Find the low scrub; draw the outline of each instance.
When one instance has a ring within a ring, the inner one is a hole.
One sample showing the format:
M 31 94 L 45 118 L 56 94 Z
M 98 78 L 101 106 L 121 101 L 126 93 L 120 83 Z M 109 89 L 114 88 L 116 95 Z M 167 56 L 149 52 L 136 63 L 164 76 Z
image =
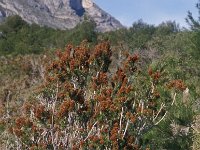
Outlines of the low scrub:
M 112 51 L 108 42 L 103 42 L 97 45 L 93 48 L 88 47 L 88 43 L 83 42 L 80 46 L 76 47 L 69 45 L 62 51 L 56 51 L 56 57 L 47 68 L 44 78 L 44 84 L 37 89 L 37 92 L 26 101 L 22 107 L 18 108 L 18 113 L 13 113 L 9 106 L 9 101 L 5 101 L 1 110 L 0 131 L 2 135 L 2 141 L 8 149 L 137 149 L 152 149 L 156 147 L 155 129 L 160 127 L 164 124 L 169 126 L 177 116 L 179 110 L 174 110 L 179 105 L 180 110 L 186 109 L 182 95 L 183 91 L 187 90 L 187 86 L 179 79 L 170 79 L 166 70 L 162 68 L 150 67 L 140 68 L 141 62 L 138 54 L 125 54 L 124 59 L 117 67 L 116 73 L 110 73 L 109 68 L 111 61 Z M 190 137 L 190 126 L 187 131 L 182 136 Z M 173 134 L 175 140 L 177 135 L 179 131 Z M 171 129 L 165 132 L 174 132 Z M 191 146 L 188 143 L 184 148 Z

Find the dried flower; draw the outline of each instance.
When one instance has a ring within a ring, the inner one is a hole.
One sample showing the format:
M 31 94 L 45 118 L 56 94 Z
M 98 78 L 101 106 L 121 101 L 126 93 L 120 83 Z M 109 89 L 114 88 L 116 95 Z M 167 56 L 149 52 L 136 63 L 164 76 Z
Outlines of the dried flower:
M 178 90 L 183 91 L 187 88 L 183 81 L 179 79 L 180 80 L 172 80 L 168 85 L 169 88 L 174 88 Z
M 149 76 L 152 76 L 153 72 L 152 68 L 149 68 L 148 71 Z

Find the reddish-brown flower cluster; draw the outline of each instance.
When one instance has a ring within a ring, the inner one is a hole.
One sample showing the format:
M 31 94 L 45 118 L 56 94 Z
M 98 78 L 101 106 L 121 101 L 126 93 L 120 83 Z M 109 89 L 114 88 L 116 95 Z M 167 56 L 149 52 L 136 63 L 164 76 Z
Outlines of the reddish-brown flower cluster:
M 15 123 L 17 127 L 21 128 L 25 123 L 25 118 L 23 117 L 18 117 L 17 119 L 16 117 Z
M 38 128 L 34 123 L 31 128 L 31 130 L 34 134 L 35 133 L 38 131 Z
M 97 77 L 93 77 L 93 88 L 95 89 L 99 88 L 99 86 L 103 85 L 107 85 L 108 81 L 107 74 L 102 72 L 99 72 L 98 76 Z
M 136 113 L 139 114 L 142 112 L 142 107 L 140 106 L 139 105 L 136 109 Z
M 56 52 L 56 56 L 62 61 L 60 62 L 64 62 L 63 63 L 69 60 L 70 58 L 70 54 L 73 49 L 73 46 L 72 45 L 68 45 L 65 47 L 65 51 L 63 52 L 60 51 L 62 50 L 57 50 Z
M 134 63 L 139 60 L 139 55 L 137 54 L 133 54 L 133 55 L 128 57 L 127 61 L 130 63 Z
M 48 78 L 46 75 L 46 80 L 47 82 L 51 82 L 55 81 L 55 77 L 48 76 Z
M 64 99 L 65 97 L 65 93 L 64 92 L 60 92 L 60 94 L 59 92 L 57 96 L 58 98 L 59 99 Z
M 106 96 L 102 94 L 102 95 L 97 96 L 96 98 L 97 100 L 100 104 L 100 110 L 103 111 L 109 110 L 110 106 L 112 105 L 112 101 L 111 97 L 108 96 L 107 98 Z
M 152 76 L 153 72 L 152 68 L 150 67 L 148 70 L 149 77 L 150 76 Z
M 39 106 L 35 106 L 34 111 L 34 115 L 37 119 L 41 120 L 43 117 L 47 117 L 47 118 L 50 117 L 46 115 L 46 116 L 45 115 L 46 111 L 45 110 L 45 106 L 43 105 L 37 105 Z
M 119 96 L 121 96 L 129 94 L 132 89 L 133 88 L 129 85 L 130 86 L 126 86 L 122 85 L 118 91 L 117 94 Z
M 123 67 L 125 71 L 135 72 L 137 69 L 136 65 L 135 67 L 135 62 L 139 60 L 139 55 L 138 54 L 134 54 L 131 56 L 132 55 L 128 55 L 128 57 L 124 62 Z
M 23 129 L 26 128 L 31 128 L 32 124 L 33 126 L 32 120 L 31 122 L 29 118 L 21 117 L 17 117 L 15 120 L 15 124 L 14 126 L 9 128 L 9 132 L 16 135 L 18 137 L 24 136 L 23 135 L 24 133 Z
M 123 82 L 126 76 L 125 72 L 120 68 L 119 67 L 116 73 L 116 74 L 113 79 L 114 81 Z
M 136 150 L 134 147 L 135 137 L 134 137 L 130 135 L 128 135 L 125 139 L 127 142 L 127 144 L 124 148 L 124 150 L 128 150 L 131 149 Z
M 22 117 L 18 117 L 17 119 L 16 117 L 15 124 L 18 128 L 22 128 L 23 126 L 30 127 L 31 127 L 33 123 L 31 122 L 29 118 Z
M 161 77 L 161 73 L 157 71 L 157 73 L 156 71 L 153 75 L 153 79 L 155 80 L 157 80 Z
M 153 71 L 151 67 L 148 69 L 148 73 L 150 77 L 151 76 L 152 79 L 156 81 L 160 79 L 161 75 L 161 72 L 158 71 L 154 72 Z
M 143 114 L 147 116 L 151 116 L 153 114 L 153 110 L 148 108 L 147 108 L 143 110 Z
M 73 49 L 73 45 L 69 44 L 65 46 L 65 50 L 64 51 L 67 58 L 71 57 L 70 56 L 70 53 Z
M 73 49 L 74 51 L 71 50 L 71 56 L 69 57 L 67 57 L 69 58 L 65 60 L 66 63 L 64 64 L 69 64 L 69 67 L 71 71 L 74 71 L 75 68 L 79 68 L 81 70 L 87 70 L 89 66 L 89 58 L 90 60 L 89 49 L 84 45 L 82 45 Z M 70 50 L 66 51 L 68 53 L 65 55 L 70 55 L 70 53 L 68 51 Z
M 21 137 L 23 134 L 23 132 L 20 128 L 14 127 L 13 126 L 12 131 L 17 137 Z
M 113 90 L 110 88 L 106 89 L 103 89 L 102 92 L 106 97 L 111 97 Z
M 106 101 L 101 101 L 100 103 L 100 107 L 101 111 L 104 111 L 109 109 L 112 103 L 113 102 L 109 99 L 104 100 Z
M 63 89 L 63 90 L 70 91 L 72 91 L 73 87 L 74 87 L 72 83 L 68 82 L 66 82 L 62 85 Z
M 79 65 L 85 65 L 86 68 L 87 65 L 85 64 L 87 64 L 90 57 L 89 49 L 85 46 L 84 45 L 76 48 L 75 47 L 74 53 L 74 57 L 78 62 Z
M 120 71 L 120 74 L 118 71 L 119 75 L 122 75 L 124 76 L 119 80 L 121 81 L 119 82 L 123 82 L 122 83 L 118 91 L 117 92 L 118 97 L 121 97 L 122 95 L 122 97 L 126 95 L 126 96 L 131 92 L 132 88 L 132 86 L 130 85 L 128 85 L 128 79 L 125 74 L 124 75 L 123 74 L 123 72 Z
M 119 124 L 118 123 L 114 123 L 113 127 L 110 133 L 110 139 L 112 142 L 113 148 L 117 148 L 118 150 L 118 143 L 119 133 L 118 135 L 119 128 Z
M 107 74 L 102 72 L 100 72 L 98 76 L 98 83 L 103 84 L 107 84 L 108 82 Z
M 160 98 L 160 94 L 156 89 L 153 93 L 153 95 L 155 98 L 156 99 Z
M 111 57 L 112 53 L 110 46 L 111 45 L 107 42 L 103 42 L 99 44 L 95 47 L 94 55 L 93 56 L 93 60 L 95 58 L 99 58 L 103 56 L 110 57 Z
M 80 148 L 79 145 L 73 145 L 72 148 L 72 150 L 80 150 L 81 146 Z
M 181 91 L 184 91 L 187 87 L 182 80 L 178 79 L 180 80 L 173 80 L 168 84 L 168 88 L 174 88 Z
M 58 63 L 59 62 L 55 61 L 53 62 L 47 67 L 47 71 L 51 71 L 52 70 L 57 69 L 58 65 Z
M 72 100 L 66 100 L 64 101 L 63 101 L 59 108 L 58 113 L 58 117 L 61 118 L 67 115 L 69 111 L 72 111 L 73 110 L 75 106 L 75 102 Z
M 137 116 L 131 113 L 132 112 L 127 112 L 126 115 L 127 120 L 128 119 L 133 123 L 135 123 L 137 119 Z
M 92 135 L 94 136 L 90 136 L 89 139 L 91 142 L 96 143 L 99 141 L 99 137 L 96 135 Z
M 100 135 L 107 134 L 109 131 L 108 127 L 103 127 L 100 132 L 102 134 Z
M 70 69 L 72 71 L 74 71 L 76 63 L 75 59 L 71 59 L 69 63 Z
M 81 140 L 79 145 L 80 145 L 81 150 L 84 146 L 85 142 L 82 140 Z

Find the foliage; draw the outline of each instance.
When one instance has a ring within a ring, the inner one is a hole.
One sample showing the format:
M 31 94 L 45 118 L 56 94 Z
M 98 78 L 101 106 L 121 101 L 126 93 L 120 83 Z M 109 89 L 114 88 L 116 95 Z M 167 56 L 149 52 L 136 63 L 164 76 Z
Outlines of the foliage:
M 81 42 L 81 41 L 86 40 L 91 43 L 95 43 L 97 37 L 94 23 L 86 21 L 81 24 L 77 25 L 77 27 L 71 30 L 67 30 L 63 31 L 50 28 L 46 27 L 41 27 L 35 24 L 29 25 L 18 16 L 11 16 L 6 19 L 0 26 L 0 54 L 3 55 L 14 54 L 12 55 L 25 54 L 29 54 L 31 53 L 38 54 L 42 52 L 47 49 L 54 49 L 55 47 L 59 47 L 63 48 L 64 47 L 66 43 L 71 43 L 76 45 Z
M 195 50 L 194 53 L 194 57 L 197 59 L 199 59 L 200 55 L 200 48 L 199 50 L 200 42 L 199 43 L 200 35 L 200 20 L 199 16 L 198 19 L 196 19 L 193 17 L 191 12 L 189 10 L 188 15 L 186 19 L 186 22 L 189 24 L 190 28 L 193 32 L 193 39 L 192 37 L 193 45 L 193 49 Z M 196 5 L 196 7 L 198 10 L 198 15 L 200 15 L 200 1 L 198 1 Z
M 102 34 L 99 36 L 101 39 L 108 40 L 114 45 L 120 44 L 124 44 L 132 51 L 134 51 L 138 49 L 142 50 L 144 49 L 148 49 L 149 47 L 149 42 L 155 41 L 155 43 L 158 39 L 159 41 L 161 40 L 166 41 L 164 40 L 168 37 L 174 36 L 180 32 L 180 29 L 178 23 L 177 25 L 175 21 L 168 21 L 164 22 L 157 26 L 147 24 L 141 20 L 137 20 L 139 21 L 133 23 L 133 24 L 130 28 L 126 29 L 122 29 L 115 31 Z M 161 45 L 159 45 L 159 48 L 161 48 Z
M 86 149 L 104 149 L 108 148 L 117 149 L 148 149 L 152 147 L 151 142 L 144 142 L 148 134 L 166 120 L 166 116 L 175 115 L 174 104 L 178 104 L 179 107 L 183 105 L 180 93 L 186 89 L 186 85 L 182 81 L 177 79 L 173 80 L 169 79 L 166 71 L 161 68 L 150 68 L 146 71 L 141 69 L 138 64 L 139 58 L 138 54 L 126 54 L 125 59 L 118 70 L 113 74 L 109 74 L 109 66 L 111 62 L 111 58 L 112 52 L 109 44 L 105 42 L 96 45 L 94 49 L 90 49 L 87 43 L 83 42 L 80 46 L 76 47 L 68 45 L 62 53 L 59 49 L 56 53 L 56 59 L 48 66 L 44 84 L 39 90 L 37 94 L 29 102 L 25 102 L 19 115 L 14 115 L 10 116 L 6 106 L 3 113 L 4 118 L 1 122 L 7 128 L 4 132 L 10 137 L 8 147 L 22 149 L 28 148 L 37 149 L 77 149 L 81 148 Z
M 198 30 L 199 32 L 200 26 L 200 18 L 197 19 L 197 20 L 193 17 L 191 12 L 189 11 L 188 10 L 188 15 L 186 19 L 186 21 L 190 26 L 192 30 Z M 197 2 L 196 7 L 198 10 L 199 16 L 200 14 L 200 1 L 198 0 L 198 4 Z

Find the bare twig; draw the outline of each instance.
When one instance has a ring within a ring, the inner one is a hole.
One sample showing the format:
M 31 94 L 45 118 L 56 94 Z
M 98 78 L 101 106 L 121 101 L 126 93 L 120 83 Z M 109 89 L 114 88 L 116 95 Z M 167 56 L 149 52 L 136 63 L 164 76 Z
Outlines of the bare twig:
M 129 119 L 128 118 L 127 122 L 124 133 L 123 134 L 122 140 L 125 136 L 128 128 L 129 123 Z
M 176 91 L 173 96 L 173 100 L 171 104 L 171 106 L 175 103 L 176 95 Z
M 165 113 L 161 119 L 156 123 L 154 124 L 157 125 L 165 118 L 165 117 L 167 113 L 166 111 Z
M 91 134 L 94 127 L 98 122 L 97 120 L 93 125 L 87 136 L 84 140 L 85 141 L 89 138 L 90 134 Z
M 8 93 L 6 97 L 6 110 L 7 118 L 11 117 L 9 115 L 9 104 L 11 92 L 12 91 L 8 90 Z
M 132 109 L 135 109 L 136 101 L 135 99 L 132 107 Z
M 54 119 L 55 107 L 58 97 L 59 88 L 59 84 L 57 80 L 56 89 L 56 96 L 53 102 L 52 103 L 52 116 L 51 129 L 51 137 L 54 150 L 55 148 L 56 150 L 56 146 L 54 140 L 54 132 L 53 134 L 54 126 Z
M 145 129 L 146 123 L 146 121 L 140 129 L 139 128 L 138 135 L 140 135 L 141 131 L 143 131 Z
M 144 103 L 141 99 L 141 112 L 143 115 L 144 107 Z
M 152 88 L 151 93 L 154 93 L 155 88 L 153 82 L 150 83 L 152 83 L 151 88 Z
M 124 110 L 122 106 L 122 108 L 120 120 L 120 127 L 119 134 L 121 132 L 122 126 L 122 122 L 123 114 Z
M 160 108 L 158 112 L 154 118 L 153 117 L 153 121 L 155 121 L 164 107 L 165 105 L 162 103 Z

